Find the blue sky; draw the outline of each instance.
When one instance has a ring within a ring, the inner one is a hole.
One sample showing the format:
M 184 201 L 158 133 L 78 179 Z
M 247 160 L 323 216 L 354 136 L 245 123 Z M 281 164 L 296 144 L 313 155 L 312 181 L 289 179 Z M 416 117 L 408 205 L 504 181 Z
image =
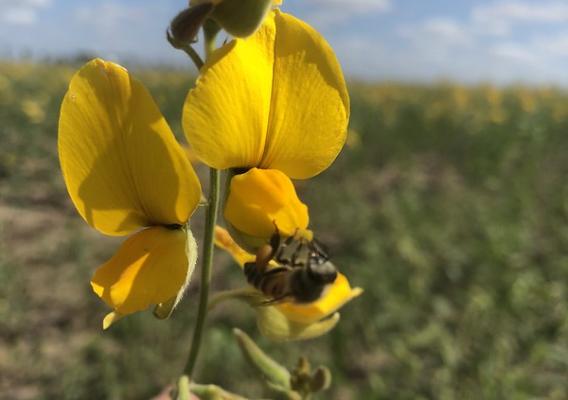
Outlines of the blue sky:
M 283 9 L 305 20 L 322 32 L 335 49 L 347 75 L 356 78 L 374 80 L 428 81 L 446 79 L 469 83 L 488 81 L 503 84 L 521 82 L 536 84 L 547 83 L 568 85 L 568 1 L 549 0 L 285 0 Z M 170 19 L 188 3 L 184 0 L 0 0 L 0 57 L 60 55 L 69 55 L 81 50 L 115 60 L 139 60 L 148 62 L 181 65 L 186 62 L 185 57 L 169 47 L 164 39 L 164 32 Z

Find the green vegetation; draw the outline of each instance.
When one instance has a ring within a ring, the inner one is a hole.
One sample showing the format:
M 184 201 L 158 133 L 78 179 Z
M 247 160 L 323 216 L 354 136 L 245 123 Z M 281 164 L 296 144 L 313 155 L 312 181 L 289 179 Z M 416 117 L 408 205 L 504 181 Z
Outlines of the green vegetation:
M 310 181 L 299 183 L 302 198 L 310 207 L 313 226 L 318 236 L 330 246 L 338 267 L 366 292 L 343 309 L 341 323 L 328 336 L 305 343 L 273 345 L 258 336 L 252 311 L 241 304 L 226 304 L 212 313 L 198 370 L 199 382 L 217 384 L 239 393 L 262 398 L 263 392 L 241 355 L 230 331 L 235 325 L 252 335 L 268 353 L 292 367 L 301 354 L 332 369 L 334 379 L 330 399 L 568 399 L 568 193 L 568 93 L 553 89 L 434 86 L 352 84 L 352 130 L 348 145 L 330 170 Z M 120 241 L 94 233 L 78 216 L 67 197 L 58 167 L 56 137 L 59 104 L 74 68 L 67 67 L 2 64 L 0 74 L 0 399 L 148 399 L 174 380 L 184 364 L 197 304 L 197 275 L 183 303 L 169 322 L 156 321 L 149 312 L 128 317 L 105 332 L 100 331 L 106 307 L 90 292 L 89 278 L 95 267 L 113 254 Z M 192 82 L 188 72 L 137 71 L 178 134 L 182 101 Z M 242 273 L 225 254 L 218 253 L 213 284 L 217 290 L 243 285 Z

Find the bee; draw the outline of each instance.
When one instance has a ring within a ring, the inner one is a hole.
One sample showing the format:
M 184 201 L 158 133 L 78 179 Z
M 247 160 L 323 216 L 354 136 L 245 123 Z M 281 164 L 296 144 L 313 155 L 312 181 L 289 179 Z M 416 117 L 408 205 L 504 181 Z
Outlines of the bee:
M 272 298 L 264 304 L 279 302 L 287 299 L 297 303 L 307 303 L 312 302 L 320 298 L 328 286 L 334 282 L 337 276 L 337 269 L 329 260 L 329 256 L 324 246 L 315 239 L 311 240 L 295 235 L 283 240 L 277 229 L 269 243 L 261 247 L 258 251 L 254 262 L 245 263 L 244 272 L 248 282 L 266 296 Z M 270 261 L 276 261 L 277 266 L 270 267 Z

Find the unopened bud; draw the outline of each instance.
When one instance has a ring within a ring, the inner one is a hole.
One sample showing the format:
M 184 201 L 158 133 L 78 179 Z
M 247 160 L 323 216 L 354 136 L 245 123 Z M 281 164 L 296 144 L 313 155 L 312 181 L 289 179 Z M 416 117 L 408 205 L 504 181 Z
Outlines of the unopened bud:
M 299 374 L 306 375 L 311 373 L 311 366 L 309 361 L 305 356 L 301 356 L 298 361 L 297 366 L 295 370 L 295 372 Z
M 261 350 L 247 334 L 240 330 L 235 328 L 233 332 L 242 351 L 244 356 L 255 369 L 263 375 L 267 382 L 274 386 L 284 389 L 290 389 L 290 374 L 287 369 L 278 363 Z
M 313 393 L 321 391 L 326 390 L 331 386 L 332 381 L 332 377 L 331 373 L 329 369 L 325 367 L 318 367 L 312 376 L 310 384 L 310 388 Z
M 227 32 L 233 36 L 241 38 L 249 36 L 255 32 L 271 9 L 273 4 L 273 0 L 223 0 L 216 6 L 212 16 Z
M 273 341 L 281 342 L 286 341 L 290 341 L 307 340 L 324 335 L 336 326 L 340 318 L 339 313 L 335 313 L 331 316 L 320 321 L 308 324 L 304 324 L 292 321 L 281 311 L 275 306 L 256 307 L 257 315 L 257 325 L 261 333 L 266 337 Z
M 210 15 L 214 8 L 213 3 L 205 2 L 190 7 L 180 12 L 171 22 L 168 32 L 168 38 L 178 44 L 189 44 L 195 41 L 195 37 L 209 15 Z

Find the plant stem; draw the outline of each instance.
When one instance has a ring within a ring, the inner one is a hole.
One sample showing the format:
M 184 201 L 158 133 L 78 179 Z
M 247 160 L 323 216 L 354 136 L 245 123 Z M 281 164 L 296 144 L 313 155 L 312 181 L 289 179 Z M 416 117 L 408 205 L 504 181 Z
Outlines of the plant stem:
M 191 378 L 194 370 L 201 346 L 203 332 L 207 315 L 210 284 L 211 280 L 214 249 L 214 239 L 215 229 L 220 201 L 220 171 L 210 167 L 210 184 L 203 243 L 203 256 L 202 260 L 200 295 L 197 318 L 193 334 L 190 351 L 184 370 L 184 374 Z M 217 32 L 213 33 L 209 33 L 204 29 L 205 42 L 204 47 L 207 61 L 214 49 L 216 36 Z M 204 64 L 199 57 L 193 57 L 189 54 L 199 70 Z
M 214 234 L 220 200 L 220 171 L 212 168 L 210 170 L 210 180 L 209 201 L 205 225 L 205 230 L 203 244 L 203 258 L 201 274 L 201 281 L 199 305 L 196 323 L 193 335 L 190 353 L 184 371 L 185 374 L 191 377 L 194 369 L 201 345 L 202 336 L 206 319 L 208 307 L 209 290 L 212 272 L 212 267 L 214 248 Z
M 190 58 L 198 70 L 199 71 L 204 64 L 204 62 L 199 55 L 195 50 L 190 44 L 185 44 L 181 43 L 175 40 L 168 32 L 167 39 L 171 46 L 177 49 L 184 51 Z
M 224 291 L 216 293 L 211 299 L 208 306 L 208 311 L 212 311 L 214 309 L 220 304 L 228 300 L 234 300 L 249 301 L 256 300 L 257 303 L 262 303 L 262 298 L 253 290 L 249 287 L 245 287 L 247 288 L 242 288 Z
M 186 45 L 179 48 L 184 51 L 191 59 L 195 65 L 197 67 L 198 71 L 203 67 L 204 63 L 200 56 L 199 55 L 192 46 L 188 45 Z

